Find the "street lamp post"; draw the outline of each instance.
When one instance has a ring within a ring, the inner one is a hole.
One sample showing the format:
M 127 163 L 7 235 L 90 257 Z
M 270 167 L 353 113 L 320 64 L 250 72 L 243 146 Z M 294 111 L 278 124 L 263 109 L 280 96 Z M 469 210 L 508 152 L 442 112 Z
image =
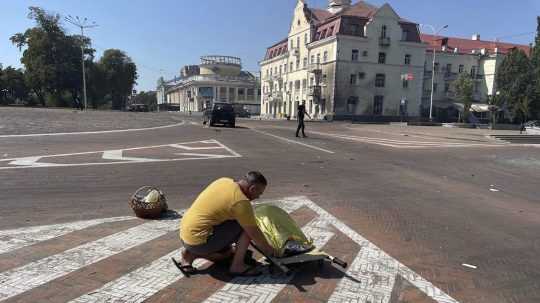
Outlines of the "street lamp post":
M 85 70 L 84 47 L 84 28 L 93 28 L 98 26 L 94 21 L 89 25 L 87 18 L 81 20 L 78 16 L 74 17 L 70 15 L 64 19 L 67 21 L 67 22 L 80 28 L 81 32 L 81 44 L 82 66 L 82 72 L 83 86 L 84 106 L 85 112 L 87 109 L 87 100 L 86 83 Z
M 434 44 L 433 51 L 432 72 L 431 90 L 430 103 L 429 120 L 432 121 L 433 117 L 433 105 L 434 91 L 435 77 L 435 73 L 436 53 L 437 48 Z M 446 25 L 437 30 L 431 25 L 427 24 L 424 24 L 424 26 L 427 26 L 431 28 L 434 33 L 435 38 L 442 30 L 448 28 L 448 25 Z

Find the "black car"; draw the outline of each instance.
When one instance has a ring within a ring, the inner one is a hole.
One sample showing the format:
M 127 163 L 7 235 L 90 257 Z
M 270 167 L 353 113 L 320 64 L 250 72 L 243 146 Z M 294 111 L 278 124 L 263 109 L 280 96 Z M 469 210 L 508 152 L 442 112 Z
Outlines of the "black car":
M 148 106 L 145 104 L 132 104 L 128 107 L 128 111 L 135 112 L 148 112 L 149 110 Z
M 237 117 L 244 118 L 249 118 L 251 117 L 251 113 L 245 109 L 241 107 L 237 107 L 239 108 L 235 108 L 235 112 Z
M 234 109 L 232 105 L 227 103 L 214 103 L 213 108 L 208 108 L 204 111 L 203 118 L 203 124 L 207 123 L 211 126 L 215 126 L 216 124 L 220 124 L 231 127 L 235 127 L 235 113 Z

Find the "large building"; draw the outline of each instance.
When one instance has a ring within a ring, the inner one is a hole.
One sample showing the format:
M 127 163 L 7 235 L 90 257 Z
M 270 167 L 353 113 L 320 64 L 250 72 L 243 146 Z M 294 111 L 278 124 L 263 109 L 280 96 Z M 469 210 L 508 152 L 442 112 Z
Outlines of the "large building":
M 278 116 L 295 116 L 295 110 L 298 104 L 304 102 L 309 113 L 317 117 L 384 116 L 397 117 L 401 115 L 418 116 L 420 111 L 424 66 L 427 45 L 421 41 L 418 25 L 402 18 L 387 3 L 379 8 L 362 1 L 352 5 L 350 0 L 331 0 L 326 10 L 310 8 L 304 0 L 298 0 L 287 38 L 267 49 L 266 56 L 261 63 L 262 85 L 263 92 L 261 111 L 263 115 Z
M 530 50 L 529 46 L 493 41 L 480 40 L 480 35 L 473 35 L 471 39 L 437 36 L 422 34 L 421 38 L 428 46 L 426 57 L 422 102 L 425 115 L 427 115 L 430 106 L 433 74 L 431 70 L 435 69 L 435 75 L 433 83 L 433 116 L 440 121 L 456 121 L 464 107 L 457 98 L 453 83 L 461 73 L 469 73 L 474 83 L 473 99 L 476 103 L 472 109 L 479 118 L 487 118 L 489 109 L 486 103 L 487 99 L 497 93 L 496 80 L 496 74 L 500 65 L 505 57 L 512 49 L 517 48 L 529 54 Z M 435 64 L 433 64 L 433 55 L 435 51 Z
M 161 108 L 169 108 L 174 107 L 183 112 L 196 111 L 201 111 L 215 101 L 222 102 L 226 102 L 245 109 L 253 114 L 259 114 L 260 110 L 260 93 L 258 87 L 258 81 L 257 77 L 247 71 L 243 71 L 240 58 L 225 56 L 203 56 L 199 65 L 184 66 L 181 70 L 180 75 L 181 76 L 169 81 L 158 81 L 158 103 Z
M 350 0 L 330 0 L 327 9 L 310 8 L 305 0 L 298 0 L 287 37 L 267 49 L 265 57 L 261 62 L 262 90 L 261 114 L 273 117 L 294 117 L 297 105 L 305 101 L 308 113 L 319 118 L 328 117 L 373 120 L 398 120 L 404 116 L 413 117 L 428 116 L 430 107 L 433 51 L 436 53 L 434 96 L 435 117 L 442 119 L 455 119 L 459 114 L 460 107 L 452 89 L 452 83 L 460 72 L 470 73 L 475 82 L 475 100 L 480 103 L 496 92 L 495 74 L 506 53 L 511 49 L 517 47 L 529 52 L 527 46 L 480 40 L 479 36 L 468 39 L 437 37 L 421 34 L 417 23 L 403 19 L 387 4 L 377 7 L 363 1 L 352 4 Z M 474 106 L 477 111 L 485 111 L 488 106 Z M 452 114 L 446 111 L 451 107 L 456 110 Z

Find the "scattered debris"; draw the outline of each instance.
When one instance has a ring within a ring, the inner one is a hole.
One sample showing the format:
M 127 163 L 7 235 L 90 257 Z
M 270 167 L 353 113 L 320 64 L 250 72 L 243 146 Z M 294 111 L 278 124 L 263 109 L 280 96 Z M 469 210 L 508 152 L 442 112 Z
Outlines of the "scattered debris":
M 477 269 L 477 266 L 472 265 L 464 263 L 463 262 L 462 266 L 467 267 L 473 269 Z
M 499 192 L 499 190 L 494 188 L 490 188 L 490 191 L 493 192 Z

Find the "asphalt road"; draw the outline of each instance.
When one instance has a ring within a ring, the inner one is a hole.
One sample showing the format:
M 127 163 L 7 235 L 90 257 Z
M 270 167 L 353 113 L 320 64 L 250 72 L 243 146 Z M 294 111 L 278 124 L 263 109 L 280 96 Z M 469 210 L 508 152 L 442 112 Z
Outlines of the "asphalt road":
M 485 137 L 485 131 L 370 125 L 353 125 L 346 123 L 307 123 L 308 138 L 294 138 L 294 121 L 240 120 L 236 129 L 203 127 L 198 117 L 181 116 L 176 113 L 114 114 L 92 113 L 92 118 L 84 118 L 84 114 L 70 112 L 54 113 L 54 127 L 48 127 L 47 123 L 28 123 L 36 112 L 18 112 L 17 127 L 0 127 L 0 230 L 112 217 L 133 215 L 126 201 L 139 186 L 156 185 L 166 193 L 170 208 L 186 209 L 204 186 L 222 176 L 238 177 L 250 170 L 259 170 L 266 175 L 270 183 L 263 197 L 271 200 L 294 196 L 305 196 L 375 245 L 459 302 L 540 302 L 540 188 L 540 148 L 504 144 Z M 435 302 L 430 299 L 394 289 L 391 302 Z M 133 157 L 134 161 L 102 158 L 104 153 L 118 157 L 119 149 L 122 157 Z M 0 126 L 6 124 L 6 112 L 0 111 Z M 75 134 L 43 135 L 64 132 L 84 132 Z M 280 294 L 280 301 L 293 300 L 289 297 Z M 208 145 L 214 149 L 196 149 Z M 174 294 L 190 292 L 177 290 Z M 101 121 L 92 125 L 92 119 Z

